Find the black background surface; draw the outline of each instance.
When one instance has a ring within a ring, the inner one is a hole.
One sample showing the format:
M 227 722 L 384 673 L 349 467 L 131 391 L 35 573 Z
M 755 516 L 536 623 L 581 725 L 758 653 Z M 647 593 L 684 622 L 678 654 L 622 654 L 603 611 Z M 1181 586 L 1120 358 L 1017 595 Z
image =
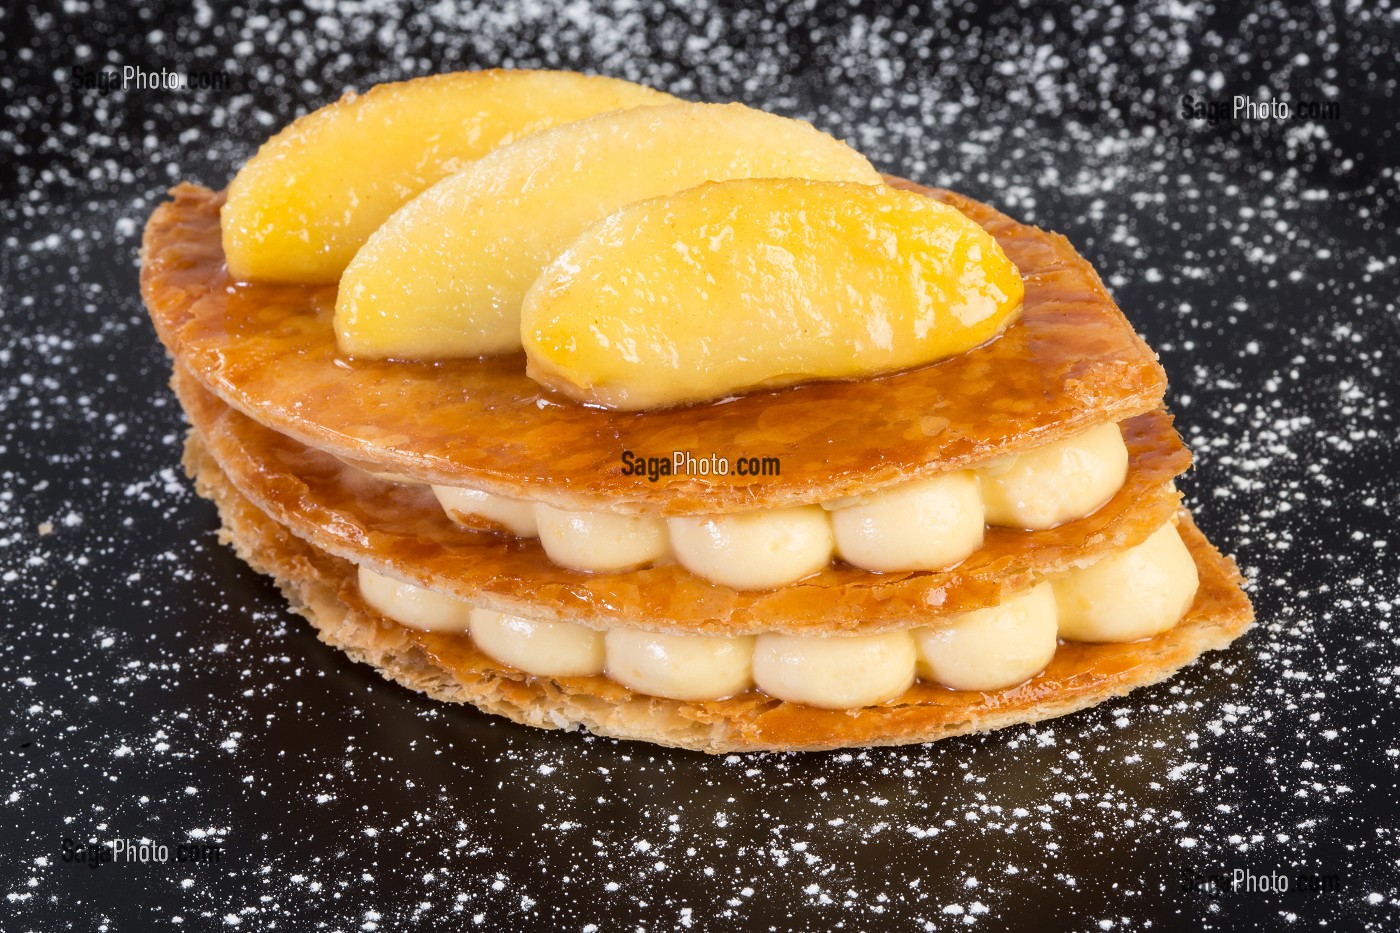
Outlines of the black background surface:
M 1108 4 L 943 9 L 858 4 L 668 6 L 537 1 L 415 11 L 396 3 L 7 5 L 0 14 L 0 237 L 0 930 L 457 929 L 1394 929 L 1400 923 L 1396 602 L 1400 597 L 1396 512 L 1397 216 L 1396 8 L 1169 3 L 1140 10 Z M 434 71 L 490 65 L 600 70 L 699 99 L 734 99 L 809 120 L 854 142 L 883 170 L 958 189 L 1072 238 L 1167 365 L 1178 423 L 1199 461 L 1183 484 L 1200 523 L 1248 571 L 1260 626 L 1167 684 L 1056 722 L 908 749 L 720 758 L 525 728 L 414 696 L 321 645 L 268 584 L 216 543 L 214 509 L 191 493 L 177 466 L 183 422 L 165 385 L 169 367 L 139 302 L 135 256 L 141 224 L 168 185 L 185 178 L 219 187 L 276 127 L 353 87 Z M 63 838 L 221 844 L 218 864 L 84 865 L 63 860 Z M 1224 102 L 1233 94 L 1339 104 L 1341 119 L 1210 123 L 1181 117 L 1182 95 Z M 230 72 L 231 89 L 215 91 L 82 91 L 72 75 L 127 66 Z M 1288 894 L 1202 891 L 1194 878 L 1238 869 L 1293 878 Z M 1335 875 L 1340 891 L 1302 892 L 1300 877 Z

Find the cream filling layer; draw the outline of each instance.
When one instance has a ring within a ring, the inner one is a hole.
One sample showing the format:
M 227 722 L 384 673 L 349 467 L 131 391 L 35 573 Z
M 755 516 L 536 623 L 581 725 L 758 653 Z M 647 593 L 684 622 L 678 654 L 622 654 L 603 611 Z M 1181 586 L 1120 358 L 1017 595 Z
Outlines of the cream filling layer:
M 879 492 L 808 506 L 719 515 L 662 518 L 597 511 L 570 511 L 463 487 L 431 486 L 449 518 L 470 529 L 504 531 L 520 537 L 538 537 L 552 562 L 585 572 L 620 572 L 674 559 L 699 577 L 738 589 L 765 589 L 789 584 L 817 572 L 837 557 L 864 570 L 883 572 L 944 569 L 960 562 L 981 547 L 986 525 L 1042 530 L 1092 514 L 1116 494 L 1126 480 L 1129 456 L 1119 425 L 1110 422 L 1025 453 L 992 460 L 976 468 L 910 481 Z M 391 483 L 408 480 L 398 474 L 374 473 Z
M 359 567 L 359 588 L 364 602 L 387 618 L 416 629 L 469 634 L 479 649 L 494 660 L 528 674 L 547 677 L 605 675 L 635 692 L 682 701 L 720 700 L 754 687 L 778 699 L 822 708 L 843 709 L 875 705 L 898 698 L 917 679 L 960 690 L 995 691 L 1020 684 L 1043 670 L 1053 657 L 1059 641 L 1128 642 L 1167 631 L 1186 614 L 1198 589 L 1197 567 L 1174 525 L 1169 522 L 1140 544 L 1007 599 L 999 605 L 949 617 L 935 627 L 917 627 L 872 635 L 804 636 L 778 633 L 738 636 L 668 634 L 621 626 L 601 631 L 574 623 L 533 620 L 494 611 Z

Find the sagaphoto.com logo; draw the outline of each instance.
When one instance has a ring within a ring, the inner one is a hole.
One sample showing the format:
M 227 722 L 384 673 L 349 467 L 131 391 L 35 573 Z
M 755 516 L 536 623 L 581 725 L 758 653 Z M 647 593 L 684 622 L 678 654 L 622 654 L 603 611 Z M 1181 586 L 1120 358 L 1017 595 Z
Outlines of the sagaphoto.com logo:
M 1234 895 L 1280 896 L 1290 893 L 1311 894 L 1337 894 L 1343 891 L 1343 880 L 1339 874 L 1322 874 L 1310 872 L 1291 872 L 1280 869 L 1267 869 L 1233 868 L 1224 870 L 1200 872 L 1189 870 L 1182 877 L 1181 890 L 1214 899 Z
M 221 843 L 209 841 L 163 842 L 147 838 L 124 838 L 76 840 L 65 836 L 60 843 L 60 857 L 63 862 L 83 864 L 92 869 L 107 865 L 142 865 L 178 863 L 220 863 L 226 852 Z
M 1204 95 L 1188 93 L 1182 96 L 1178 112 L 1181 118 L 1190 121 L 1203 121 L 1213 124 L 1229 121 L 1248 122 L 1271 121 L 1328 121 L 1340 119 L 1342 112 L 1341 105 L 1336 101 L 1298 100 L 1290 101 L 1277 98 L 1256 99 L 1248 95 L 1233 95 L 1227 98 L 1211 98 Z
M 119 67 L 97 68 L 74 66 L 65 83 L 70 90 L 79 93 L 95 92 L 104 96 L 115 91 L 157 91 L 178 92 L 204 90 L 224 91 L 233 89 L 233 76 L 226 70 L 197 70 L 181 71 L 164 68 L 147 68 L 137 65 L 124 65 Z

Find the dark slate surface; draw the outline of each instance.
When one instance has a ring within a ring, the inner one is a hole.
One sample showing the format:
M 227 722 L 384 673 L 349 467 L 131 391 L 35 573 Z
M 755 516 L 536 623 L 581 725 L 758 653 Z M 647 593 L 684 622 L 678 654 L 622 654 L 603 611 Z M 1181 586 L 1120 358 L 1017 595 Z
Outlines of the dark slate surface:
M 0 707 L 0 927 L 6 930 L 398 929 L 418 925 L 496 929 L 1396 929 L 1397 901 L 1397 590 L 1397 206 L 1396 69 L 1400 16 L 1393 4 L 1242 9 L 1187 0 L 1141 10 L 1101 3 L 885 14 L 883 4 L 737 5 L 533 1 L 463 9 L 326 1 L 301 5 L 13 4 L 0 11 L 0 237 Z M 596 69 L 702 99 L 734 99 L 810 120 L 855 142 L 884 170 L 959 189 L 1072 237 L 1168 366 L 1179 424 L 1199 458 L 1184 486 L 1205 530 L 1248 569 L 1261 625 L 1232 648 L 1161 686 L 1059 721 L 926 747 L 824 755 L 712 758 L 580 736 L 537 732 L 410 695 L 319 644 L 271 588 L 215 542 L 213 508 L 192 495 L 176 464 L 183 422 L 165 386 L 167 364 L 137 298 L 135 254 L 141 223 L 169 184 L 185 178 L 219 186 L 274 128 L 348 88 L 431 71 L 500 65 Z M 1339 118 L 1213 122 L 1182 117 L 1182 95 L 1225 103 L 1234 94 L 1339 105 Z M 72 76 L 125 66 L 230 72 L 232 88 L 213 91 L 82 90 Z M 171 863 L 86 865 L 64 860 L 66 844 L 119 838 L 169 845 Z M 1237 871 L 1290 877 L 1288 893 L 1208 890 L 1204 877 Z M 219 863 L 174 863 L 176 845 L 221 845 Z M 1302 891 L 1311 875 L 1334 877 L 1337 891 Z

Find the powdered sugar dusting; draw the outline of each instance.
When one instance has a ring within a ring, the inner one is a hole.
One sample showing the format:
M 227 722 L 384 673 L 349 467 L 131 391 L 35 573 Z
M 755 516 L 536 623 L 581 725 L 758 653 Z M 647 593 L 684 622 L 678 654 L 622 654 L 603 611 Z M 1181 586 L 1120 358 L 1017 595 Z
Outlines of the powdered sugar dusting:
M 1396 926 L 1397 604 L 1396 352 L 1400 352 L 1393 99 L 1400 18 L 1391 2 L 1345 12 L 1265 4 L 1241 26 L 1206 3 L 1085 4 L 1073 15 L 1040 9 L 897 14 L 808 3 L 771 12 L 697 4 L 557 2 L 457 6 L 321 0 L 276 11 L 196 3 L 179 19 L 85 2 L 0 18 L 7 50 L 0 139 L 13 167 L 0 181 L 0 372 L 0 699 L 10 711 L 0 783 L 4 910 L 18 928 L 391 929 L 430 922 L 487 929 L 915 928 L 1240 929 L 1247 925 L 1379 930 Z M 885 170 L 964 191 L 1072 238 L 1167 365 L 1179 427 L 1198 457 L 1183 486 L 1201 524 L 1248 572 L 1261 625 L 1241 642 L 1165 684 L 1063 720 L 928 747 L 717 759 L 582 736 L 540 733 L 417 698 L 319 644 L 276 592 L 215 542 L 212 509 L 192 494 L 177 464 L 184 425 L 164 383 L 169 370 L 137 298 L 135 254 L 142 222 L 166 186 L 184 178 L 219 186 L 275 127 L 351 87 L 440 69 L 493 66 L 583 68 L 641 81 L 696 99 L 736 99 L 807 120 L 851 140 Z M 1238 94 L 1340 101 L 1344 120 L 1240 124 L 1183 120 L 1180 98 Z M 220 863 L 82 866 L 62 859 L 62 838 L 222 846 Z M 229 91 L 76 90 L 74 75 L 127 65 L 230 72 Z M 1341 891 L 1276 895 L 1203 891 L 1194 878 L 1238 869 L 1338 876 Z

